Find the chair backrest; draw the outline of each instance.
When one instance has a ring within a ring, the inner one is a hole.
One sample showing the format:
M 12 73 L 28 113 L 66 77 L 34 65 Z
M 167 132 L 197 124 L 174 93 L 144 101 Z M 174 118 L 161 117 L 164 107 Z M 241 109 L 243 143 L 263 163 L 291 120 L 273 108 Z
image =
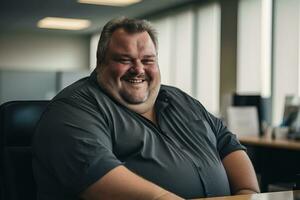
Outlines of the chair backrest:
M 0 178 L 2 189 L 2 199 L 9 200 L 32 200 L 36 199 L 36 188 L 33 176 L 32 165 L 31 138 L 34 132 L 37 123 L 41 115 L 50 101 L 12 101 L 2 104 L 0 107 L 0 172 Z

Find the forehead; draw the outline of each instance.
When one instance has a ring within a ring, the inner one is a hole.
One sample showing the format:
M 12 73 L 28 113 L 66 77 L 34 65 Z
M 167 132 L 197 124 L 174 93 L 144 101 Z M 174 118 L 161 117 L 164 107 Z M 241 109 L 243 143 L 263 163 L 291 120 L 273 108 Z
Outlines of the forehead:
M 109 46 L 109 49 L 113 48 L 114 49 L 124 49 L 128 50 L 131 48 L 146 49 L 150 49 L 156 51 L 155 48 L 155 46 L 148 32 L 147 31 L 134 33 L 130 33 L 121 28 L 119 28 L 113 32 L 111 39 L 108 46 Z

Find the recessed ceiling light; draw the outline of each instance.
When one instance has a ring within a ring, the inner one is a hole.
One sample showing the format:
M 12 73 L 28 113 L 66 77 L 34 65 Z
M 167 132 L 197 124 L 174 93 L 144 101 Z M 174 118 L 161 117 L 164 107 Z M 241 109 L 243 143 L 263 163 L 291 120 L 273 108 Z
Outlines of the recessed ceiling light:
M 37 24 L 38 27 L 41 28 L 57 29 L 72 30 L 79 30 L 84 29 L 90 26 L 90 24 L 91 24 L 89 20 L 80 19 L 68 18 L 49 17 L 48 17 L 45 18 L 40 20 Z
M 140 2 L 142 0 L 78 0 L 79 3 L 93 4 L 100 5 L 119 6 L 126 6 Z

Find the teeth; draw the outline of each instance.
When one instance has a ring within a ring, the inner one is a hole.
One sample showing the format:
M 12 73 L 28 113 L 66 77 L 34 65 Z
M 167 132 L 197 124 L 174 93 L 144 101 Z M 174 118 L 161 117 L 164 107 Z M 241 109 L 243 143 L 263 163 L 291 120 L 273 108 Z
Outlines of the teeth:
M 142 83 L 143 81 L 144 80 L 139 80 L 129 79 L 131 80 L 127 80 L 131 83 Z

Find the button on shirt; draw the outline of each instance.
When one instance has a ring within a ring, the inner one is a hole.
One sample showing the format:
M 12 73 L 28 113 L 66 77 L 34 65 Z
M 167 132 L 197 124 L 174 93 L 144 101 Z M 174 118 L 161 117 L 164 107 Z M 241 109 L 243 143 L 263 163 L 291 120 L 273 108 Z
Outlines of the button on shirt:
M 36 133 L 33 139 L 33 148 L 34 152 L 33 167 L 38 189 L 38 199 L 42 200 L 55 199 L 79 199 L 78 195 L 116 166 L 123 165 L 140 176 L 164 188 L 185 198 L 189 198 L 230 195 L 230 188 L 227 176 L 221 161 L 225 156 L 234 151 L 245 149 L 231 132 L 225 127 L 221 121 L 209 113 L 198 101 L 176 88 L 162 85 L 155 104 L 157 119 L 157 125 L 140 115 L 119 104 L 102 90 L 97 83 L 95 72 L 91 76 L 78 81 L 65 89 L 53 99 L 39 122 Z

